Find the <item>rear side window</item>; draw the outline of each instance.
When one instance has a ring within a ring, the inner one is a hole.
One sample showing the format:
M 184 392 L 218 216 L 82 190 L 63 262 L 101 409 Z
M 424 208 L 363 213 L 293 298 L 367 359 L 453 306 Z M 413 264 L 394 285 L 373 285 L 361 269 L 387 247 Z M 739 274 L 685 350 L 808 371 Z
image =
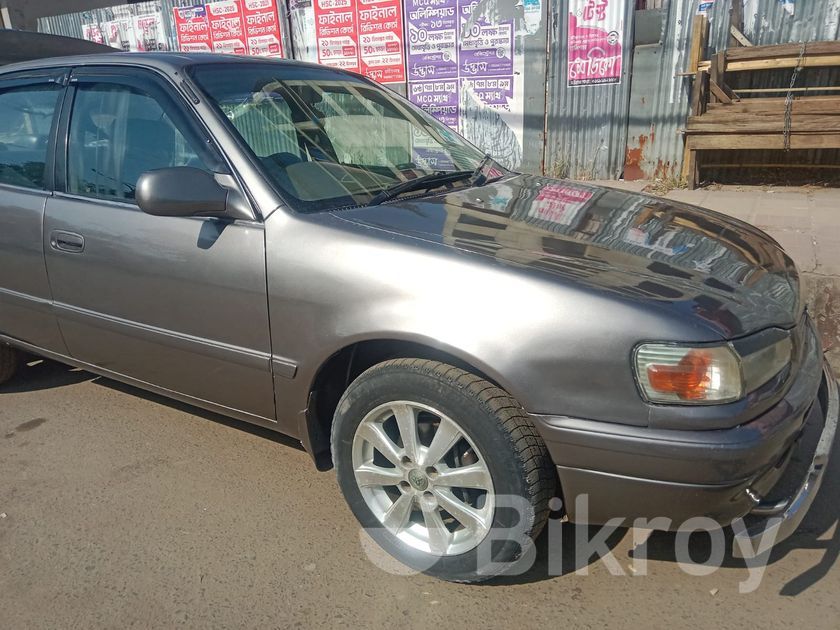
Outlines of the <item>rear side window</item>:
M 102 83 L 80 86 L 75 97 L 71 119 L 68 153 L 68 191 L 76 194 L 113 200 L 130 201 L 134 200 L 137 181 L 145 171 L 169 167 L 189 166 L 211 171 L 194 146 L 179 129 L 158 101 L 147 94 L 128 86 Z
M 52 84 L 19 87 L 0 91 L 0 183 L 42 190 L 44 186 L 50 132 L 62 87 Z

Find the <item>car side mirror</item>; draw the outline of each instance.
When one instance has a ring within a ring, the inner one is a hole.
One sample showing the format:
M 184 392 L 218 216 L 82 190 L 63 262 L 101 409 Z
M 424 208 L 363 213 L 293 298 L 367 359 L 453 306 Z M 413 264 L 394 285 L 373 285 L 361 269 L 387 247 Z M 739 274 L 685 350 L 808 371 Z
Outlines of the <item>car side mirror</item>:
M 135 192 L 135 200 L 142 211 L 150 215 L 176 217 L 210 217 L 252 219 L 248 211 L 244 209 L 237 198 L 242 196 L 235 191 L 225 188 L 217 182 L 213 174 L 197 168 L 183 166 L 158 169 L 145 172 L 139 177 Z

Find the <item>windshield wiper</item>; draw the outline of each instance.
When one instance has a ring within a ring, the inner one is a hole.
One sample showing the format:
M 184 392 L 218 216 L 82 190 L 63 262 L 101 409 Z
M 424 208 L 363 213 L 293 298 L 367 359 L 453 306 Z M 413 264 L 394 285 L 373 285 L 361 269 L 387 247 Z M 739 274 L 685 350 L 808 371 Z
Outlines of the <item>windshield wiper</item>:
M 503 174 L 498 168 L 498 164 L 491 155 L 485 153 L 485 155 L 478 167 L 474 170 L 471 182 L 473 186 L 482 186 L 502 178 Z M 485 171 L 491 166 L 500 173 L 491 177 Z
M 471 170 L 469 171 L 440 171 L 428 174 L 415 179 L 397 183 L 384 189 L 375 195 L 368 203 L 368 206 L 379 205 L 403 193 L 418 190 L 428 190 L 459 181 L 473 178 L 476 172 Z

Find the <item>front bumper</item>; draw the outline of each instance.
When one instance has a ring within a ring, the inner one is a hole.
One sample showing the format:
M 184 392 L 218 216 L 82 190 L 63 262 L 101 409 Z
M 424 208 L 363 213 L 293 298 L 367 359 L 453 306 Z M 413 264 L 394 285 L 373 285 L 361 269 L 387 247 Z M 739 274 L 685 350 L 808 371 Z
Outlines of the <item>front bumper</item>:
M 744 558 L 747 554 L 757 555 L 766 550 L 758 548 L 763 540 L 771 540 L 774 544 L 787 538 L 798 528 L 811 506 L 820 488 L 827 469 L 829 459 L 834 443 L 840 410 L 840 393 L 830 367 L 826 365 L 824 381 L 825 386 L 820 389 L 819 404 L 824 411 L 824 421 L 815 450 L 806 474 L 798 488 L 791 495 L 776 501 L 762 501 L 750 512 L 750 516 L 761 517 L 760 520 L 736 532 L 732 550 L 735 557 Z
M 791 534 L 801 523 L 821 485 L 835 437 L 839 413 L 837 382 L 821 355 L 816 353 L 801 366 L 801 371 L 781 402 L 754 420 L 733 429 L 702 431 L 658 430 L 553 416 L 532 416 L 557 466 L 569 520 L 576 523 L 601 524 L 620 517 L 627 526 L 642 518 L 654 528 L 678 529 L 689 517 L 706 516 L 725 526 L 735 519 L 749 515 L 753 522 L 735 536 L 735 555 L 741 555 L 740 549 L 755 549 L 755 544 L 770 527 L 777 543 Z M 809 428 L 819 436 L 814 449 L 805 456 L 810 464 L 804 477 L 789 465 L 797 450 L 806 448 L 804 436 Z M 768 502 L 765 498 L 777 493 L 780 486 L 796 488 L 788 496 Z M 793 473 L 801 475 L 795 480 L 785 478 Z M 670 524 L 663 528 L 663 516 Z M 751 547 L 738 543 L 751 542 Z

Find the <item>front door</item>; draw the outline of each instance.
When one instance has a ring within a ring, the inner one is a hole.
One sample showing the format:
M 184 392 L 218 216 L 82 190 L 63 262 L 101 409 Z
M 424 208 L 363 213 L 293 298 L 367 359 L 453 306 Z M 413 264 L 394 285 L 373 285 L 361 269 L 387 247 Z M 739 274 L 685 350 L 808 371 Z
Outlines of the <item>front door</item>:
M 56 170 L 57 194 L 47 202 L 44 234 L 47 266 L 60 327 L 70 354 L 77 359 L 225 411 L 257 421 L 275 418 L 270 362 L 270 343 L 266 291 L 264 226 L 258 221 L 161 217 L 144 214 L 133 201 L 137 178 L 145 171 L 163 167 L 188 166 L 230 173 L 206 133 L 167 83 L 147 71 L 90 68 L 73 73 L 62 120 L 66 145 L 57 151 Z
M 57 353 L 65 352 L 55 317 L 50 306 L 50 290 L 44 259 L 42 232 L 45 204 L 50 195 L 52 143 L 58 110 L 64 93 L 63 80 L 66 70 L 52 70 L 0 78 L 0 334 Z

